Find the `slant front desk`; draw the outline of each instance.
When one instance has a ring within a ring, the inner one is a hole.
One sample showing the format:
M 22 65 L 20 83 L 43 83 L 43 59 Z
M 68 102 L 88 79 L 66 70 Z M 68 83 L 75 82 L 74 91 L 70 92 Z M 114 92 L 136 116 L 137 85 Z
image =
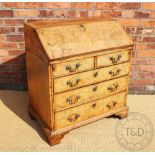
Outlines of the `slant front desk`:
M 111 115 L 119 116 L 121 118 L 127 117 L 128 113 L 128 109 L 126 105 L 126 101 L 127 97 L 131 55 L 133 50 L 133 43 L 119 24 L 113 20 L 98 18 L 87 18 L 89 19 L 62 20 L 46 21 L 25 23 L 26 54 L 29 98 L 30 99 L 29 110 L 29 115 L 37 120 L 40 124 L 51 146 L 59 143 L 65 134 L 71 130 L 81 126 L 98 120 Z

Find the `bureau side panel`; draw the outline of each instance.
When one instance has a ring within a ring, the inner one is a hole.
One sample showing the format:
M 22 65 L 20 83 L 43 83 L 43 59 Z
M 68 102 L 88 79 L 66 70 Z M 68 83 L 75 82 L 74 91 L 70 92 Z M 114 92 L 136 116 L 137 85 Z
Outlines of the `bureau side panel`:
M 50 101 L 51 103 L 50 94 L 50 90 L 49 69 L 50 71 L 48 64 L 33 54 L 27 52 L 26 57 L 27 68 L 28 82 L 29 100 L 31 105 L 33 108 L 39 115 L 42 119 L 47 125 L 50 129 L 52 128 L 51 123 L 51 112 Z

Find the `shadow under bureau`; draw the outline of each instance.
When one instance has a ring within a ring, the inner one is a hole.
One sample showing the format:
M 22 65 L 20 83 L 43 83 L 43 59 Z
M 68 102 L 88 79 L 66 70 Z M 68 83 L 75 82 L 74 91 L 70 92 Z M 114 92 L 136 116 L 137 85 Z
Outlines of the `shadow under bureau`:
M 31 118 L 35 118 L 40 124 L 49 141 L 50 145 L 58 144 L 66 133 L 73 129 L 108 116 L 113 115 L 119 116 L 121 118 L 127 117 L 128 113 L 128 109 L 126 105 L 126 101 L 127 97 L 131 55 L 133 50 L 133 43 L 119 24 L 113 20 L 98 18 L 89 18 L 87 19 L 82 19 L 62 20 L 30 22 L 25 24 L 26 59 L 27 68 L 28 84 L 29 98 L 30 102 L 28 110 Z

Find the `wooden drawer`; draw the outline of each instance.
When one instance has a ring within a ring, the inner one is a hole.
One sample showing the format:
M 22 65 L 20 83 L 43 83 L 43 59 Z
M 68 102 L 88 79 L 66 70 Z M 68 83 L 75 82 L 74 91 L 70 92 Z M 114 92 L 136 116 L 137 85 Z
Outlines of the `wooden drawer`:
M 103 82 L 89 86 L 77 89 L 63 93 L 54 95 L 55 111 L 61 110 L 65 108 L 69 108 L 69 107 L 77 105 L 83 103 L 89 102 L 93 100 L 94 100 L 111 95 L 127 89 L 128 80 L 128 76 L 124 76 L 126 77 L 123 77 L 112 80 L 105 82 Z
M 130 66 L 129 62 L 127 63 L 121 64 L 104 68 L 102 68 L 85 72 L 80 73 L 63 77 L 55 79 L 54 80 L 54 92 L 56 93 L 65 91 L 76 88 L 83 86 L 88 85 L 95 83 L 97 83 L 106 80 L 114 78 L 128 74 L 129 70 L 129 66 Z
M 68 62 L 58 63 L 60 64 L 54 64 L 53 76 L 57 76 L 71 74 L 86 70 L 91 69 L 95 68 L 94 67 L 94 58 L 92 57 L 90 58 L 88 58 L 76 60 Z
M 121 63 L 127 61 L 129 61 L 130 57 L 130 52 L 129 50 L 125 50 L 123 51 L 114 53 L 105 55 L 97 56 L 97 67 L 103 66 L 107 66 L 116 64 Z
M 110 111 L 120 107 L 124 106 L 126 99 L 126 92 L 122 92 L 122 93 L 117 94 L 109 97 L 98 100 L 85 104 L 69 109 L 59 112 L 55 113 L 55 122 L 54 129 L 57 130 L 68 126 L 73 125 L 77 123 L 88 119 L 102 114 Z

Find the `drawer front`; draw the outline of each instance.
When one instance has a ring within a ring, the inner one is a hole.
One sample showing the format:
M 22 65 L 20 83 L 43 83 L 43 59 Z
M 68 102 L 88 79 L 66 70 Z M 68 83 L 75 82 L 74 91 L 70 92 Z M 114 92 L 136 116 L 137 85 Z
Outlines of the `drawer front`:
M 94 100 L 111 95 L 127 89 L 128 80 L 128 76 L 124 76 L 126 77 L 123 77 L 112 80 L 105 82 L 103 82 L 89 86 L 77 89 L 63 93 L 54 95 L 55 112 L 56 111 L 61 110 L 69 107 L 74 106 L 79 104 L 88 102 Z
M 107 66 L 117 64 L 122 62 L 129 61 L 130 57 L 130 52 L 129 50 L 125 50 L 123 51 L 114 53 L 105 55 L 97 56 L 97 64 L 98 68 L 100 66 Z
M 97 83 L 106 80 L 114 78 L 128 74 L 129 70 L 129 66 L 130 66 L 129 62 L 127 63 L 121 64 L 104 68 L 97 69 L 95 70 L 89 71 L 68 76 L 55 79 L 54 80 L 54 92 L 56 93 L 66 91 L 71 89 L 76 88 L 83 86 L 88 85 L 95 83 Z
M 54 127 L 56 131 L 57 130 L 68 126 L 73 125 L 80 122 L 88 119 L 102 114 L 110 111 L 120 107 L 124 106 L 126 101 L 126 92 L 122 92 L 122 93 L 117 94 L 103 99 L 97 100 L 96 101 L 85 104 L 69 109 L 59 112 L 55 113 L 55 123 Z
M 85 70 L 89 69 L 93 69 L 94 67 L 94 58 L 92 57 L 90 58 L 80 59 L 78 60 L 67 62 L 56 64 L 54 64 L 53 76 L 57 76 L 70 74 L 79 72 Z

